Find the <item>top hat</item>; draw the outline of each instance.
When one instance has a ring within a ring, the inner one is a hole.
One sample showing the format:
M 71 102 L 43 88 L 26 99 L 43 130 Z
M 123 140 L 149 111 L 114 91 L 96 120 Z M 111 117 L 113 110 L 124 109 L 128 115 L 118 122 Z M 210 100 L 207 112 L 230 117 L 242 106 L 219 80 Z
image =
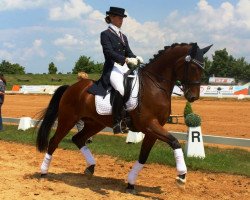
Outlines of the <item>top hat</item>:
M 127 17 L 128 16 L 124 14 L 125 10 L 125 9 L 117 7 L 110 7 L 110 9 L 111 10 L 107 11 L 106 12 L 107 15 L 111 14 L 116 15 L 123 17 Z

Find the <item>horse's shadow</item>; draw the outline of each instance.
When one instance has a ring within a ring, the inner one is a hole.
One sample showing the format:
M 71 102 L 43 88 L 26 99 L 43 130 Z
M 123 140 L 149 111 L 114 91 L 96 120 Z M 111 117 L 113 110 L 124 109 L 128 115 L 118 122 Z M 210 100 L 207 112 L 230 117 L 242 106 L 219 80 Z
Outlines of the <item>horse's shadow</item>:
M 40 173 L 36 173 L 34 174 L 30 174 L 25 176 L 24 178 L 29 179 L 36 179 L 40 180 L 45 179 L 52 182 L 64 182 L 64 183 L 75 187 L 82 188 L 87 188 L 93 191 L 102 195 L 108 195 L 107 190 L 116 191 L 123 193 L 125 193 L 126 184 L 125 183 L 123 179 L 119 179 L 106 177 L 94 176 L 90 179 L 89 179 L 84 175 L 80 173 L 50 173 L 44 177 L 41 177 Z M 150 193 L 159 194 L 163 192 L 159 186 L 155 187 L 151 187 L 139 185 L 137 186 L 136 187 L 136 191 L 142 191 Z M 159 198 L 157 198 L 143 194 L 137 193 L 138 196 L 154 198 L 155 199 L 162 200 Z

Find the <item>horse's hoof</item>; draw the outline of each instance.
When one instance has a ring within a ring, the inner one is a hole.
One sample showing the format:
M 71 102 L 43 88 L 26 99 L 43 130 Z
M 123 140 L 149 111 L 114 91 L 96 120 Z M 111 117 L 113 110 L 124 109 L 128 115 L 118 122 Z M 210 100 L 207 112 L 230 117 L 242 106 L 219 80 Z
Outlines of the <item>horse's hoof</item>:
M 85 169 L 84 174 L 88 179 L 91 179 L 93 177 L 95 165 L 91 165 Z
M 93 175 L 90 171 L 90 170 L 87 169 L 84 171 L 84 175 L 88 178 L 86 179 L 90 179 L 94 176 Z
M 134 185 L 128 183 L 128 185 L 125 192 L 130 194 L 137 195 L 137 193 L 134 187 Z
M 127 189 L 127 187 L 125 192 L 129 194 L 137 195 L 137 193 L 135 189 Z
M 41 174 L 41 178 L 45 178 L 47 175 L 48 174 Z
M 186 179 L 187 178 L 183 179 L 178 176 L 176 178 L 176 184 L 178 187 L 179 188 L 182 190 L 185 190 Z

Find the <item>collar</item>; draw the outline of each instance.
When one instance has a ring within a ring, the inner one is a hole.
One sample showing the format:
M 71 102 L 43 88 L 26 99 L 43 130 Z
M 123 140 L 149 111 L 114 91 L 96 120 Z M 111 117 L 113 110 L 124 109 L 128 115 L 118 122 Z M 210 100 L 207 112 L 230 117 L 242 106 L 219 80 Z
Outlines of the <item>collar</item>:
M 120 34 L 119 35 L 120 30 L 121 29 L 112 24 L 110 24 L 109 27 L 114 30 L 117 35 L 119 36 Z

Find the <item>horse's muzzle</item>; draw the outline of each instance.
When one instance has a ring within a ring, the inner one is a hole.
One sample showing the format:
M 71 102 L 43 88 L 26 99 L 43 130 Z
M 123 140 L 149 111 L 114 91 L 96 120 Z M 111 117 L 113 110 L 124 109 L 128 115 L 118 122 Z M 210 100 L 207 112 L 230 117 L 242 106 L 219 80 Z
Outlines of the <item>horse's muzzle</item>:
M 189 102 L 193 102 L 199 99 L 199 95 L 195 95 L 191 93 L 186 93 L 185 97 Z

